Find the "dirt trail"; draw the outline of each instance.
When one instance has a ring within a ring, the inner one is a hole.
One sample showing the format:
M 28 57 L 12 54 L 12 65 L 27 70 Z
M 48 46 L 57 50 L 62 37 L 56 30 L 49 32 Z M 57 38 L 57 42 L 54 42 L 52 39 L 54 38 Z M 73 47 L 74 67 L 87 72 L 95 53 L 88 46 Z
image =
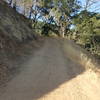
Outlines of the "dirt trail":
M 83 67 L 79 64 L 74 62 L 67 57 L 65 53 L 59 40 L 55 39 L 47 39 L 45 42 L 45 43 L 41 50 L 37 51 L 33 57 L 28 61 L 23 64 L 21 73 L 14 78 L 12 79 L 2 91 L 2 93 L 0 93 L 0 100 L 100 100 L 100 82 L 97 76 L 94 72 L 89 71 L 85 71 L 84 67 Z

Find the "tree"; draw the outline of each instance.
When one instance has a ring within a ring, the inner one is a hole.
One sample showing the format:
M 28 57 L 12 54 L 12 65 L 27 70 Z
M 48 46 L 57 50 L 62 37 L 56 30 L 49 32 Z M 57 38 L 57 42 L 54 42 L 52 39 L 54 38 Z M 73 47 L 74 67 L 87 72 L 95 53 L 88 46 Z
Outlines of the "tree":
M 83 7 L 83 10 L 86 10 L 89 11 L 91 8 L 94 8 L 94 11 L 99 10 L 100 9 L 100 4 L 99 3 L 100 3 L 100 1 L 99 0 L 85 0 L 85 3 Z M 98 6 L 96 6 L 95 8 L 93 6 L 98 5 Z M 98 4 L 99 4 L 99 5 Z
M 100 54 L 99 46 L 100 48 L 100 28 L 99 30 L 100 26 L 99 28 L 100 22 L 100 14 L 91 12 L 84 10 L 85 11 L 81 11 L 81 13 L 76 16 L 76 18 L 74 20 L 74 24 L 76 27 L 75 29 L 77 33 L 76 35 L 78 35 L 77 41 L 85 47 L 85 48 L 93 53 L 95 53 L 95 54 L 99 52 Z
M 44 12 L 44 15 L 47 16 L 48 14 L 48 18 L 47 19 L 49 20 L 51 16 L 53 19 L 54 22 L 55 20 L 55 23 L 58 27 L 59 25 L 59 30 L 60 34 L 64 37 L 65 32 L 66 28 L 68 28 L 70 26 L 72 17 L 73 17 L 78 10 L 80 8 L 78 4 L 79 2 L 76 0 L 60 0 L 62 1 L 56 0 L 51 1 L 53 0 L 42 0 L 42 4 L 41 2 L 43 8 L 42 12 Z M 48 20 L 47 22 L 49 22 Z

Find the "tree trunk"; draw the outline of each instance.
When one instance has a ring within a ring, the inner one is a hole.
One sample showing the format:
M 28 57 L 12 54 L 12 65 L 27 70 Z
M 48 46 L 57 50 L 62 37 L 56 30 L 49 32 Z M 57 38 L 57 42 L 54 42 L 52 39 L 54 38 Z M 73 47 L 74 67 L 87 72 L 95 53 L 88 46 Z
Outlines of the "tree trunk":
M 33 4 L 30 9 L 29 19 L 31 19 L 31 17 L 33 9 Z
M 60 36 L 64 38 L 65 32 L 65 27 L 61 26 L 63 27 L 60 27 Z

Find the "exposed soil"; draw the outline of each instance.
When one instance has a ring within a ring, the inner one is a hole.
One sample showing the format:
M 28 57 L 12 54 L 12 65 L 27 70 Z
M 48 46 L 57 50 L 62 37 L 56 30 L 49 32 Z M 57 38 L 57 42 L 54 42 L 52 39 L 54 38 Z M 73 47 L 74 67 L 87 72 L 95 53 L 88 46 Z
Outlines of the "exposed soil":
M 41 37 L 40 39 L 38 36 L 38 40 L 36 40 L 28 41 L 28 40 L 24 42 L 19 42 L 13 41 L 7 37 L 8 38 L 4 37 L 1 37 L 1 32 L 0 34 L 0 40 L 2 40 L 2 47 L 0 47 L 0 88 L 3 84 L 4 86 L 7 81 L 8 81 L 20 71 L 21 64 L 24 64 L 22 63 L 28 60 L 28 59 L 31 55 L 32 53 L 33 55 L 34 51 L 38 50 L 43 45 L 43 41 Z
M 22 62 L 29 58 L 26 58 L 31 55 L 31 51 L 32 53 L 40 44 L 37 40 L 36 41 L 37 37 L 34 33 L 30 26 L 29 25 L 30 21 L 24 16 L 15 11 L 15 9 L 11 8 L 4 0 L 0 0 L 0 87 L 2 83 L 3 85 L 5 81 L 8 81 L 10 76 L 15 74 L 16 68 L 18 71 L 18 67 L 20 68 Z

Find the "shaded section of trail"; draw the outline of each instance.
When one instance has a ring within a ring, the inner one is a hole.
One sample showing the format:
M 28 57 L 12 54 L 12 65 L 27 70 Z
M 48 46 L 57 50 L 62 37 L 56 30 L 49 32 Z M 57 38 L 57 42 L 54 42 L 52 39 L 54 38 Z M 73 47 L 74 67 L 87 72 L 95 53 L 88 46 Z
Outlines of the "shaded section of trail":
M 94 93 L 95 93 L 96 89 L 93 89 L 91 88 L 95 86 L 94 80 L 93 83 L 90 82 L 87 76 L 88 75 L 84 68 L 79 64 L 74 62 L 68 58 L 63 50 L 63 49 L 59 39 L 46 39 L 45 43 L 41 50 L 37 51 L 35 55 L 28 61 L 23 64 L 22 70 L 20 74 L 16 76 L 13 80 L 9 82 L 7 86 L 2 93 L 1 95 L 0 93 L 0 100 L 100 100 L 98 96 L 100 92 L 98 90 L 98 94 L 95 94 Z M 93 95 L 94 94 L 94 95 L 95 99 L 94 99 L 89 96 Z M 89 81 L 91 85 L 88 85 Z M 83 83 L 80 82 L 82 81 Z M 86 86 L 86 90 L 85 88 Z

